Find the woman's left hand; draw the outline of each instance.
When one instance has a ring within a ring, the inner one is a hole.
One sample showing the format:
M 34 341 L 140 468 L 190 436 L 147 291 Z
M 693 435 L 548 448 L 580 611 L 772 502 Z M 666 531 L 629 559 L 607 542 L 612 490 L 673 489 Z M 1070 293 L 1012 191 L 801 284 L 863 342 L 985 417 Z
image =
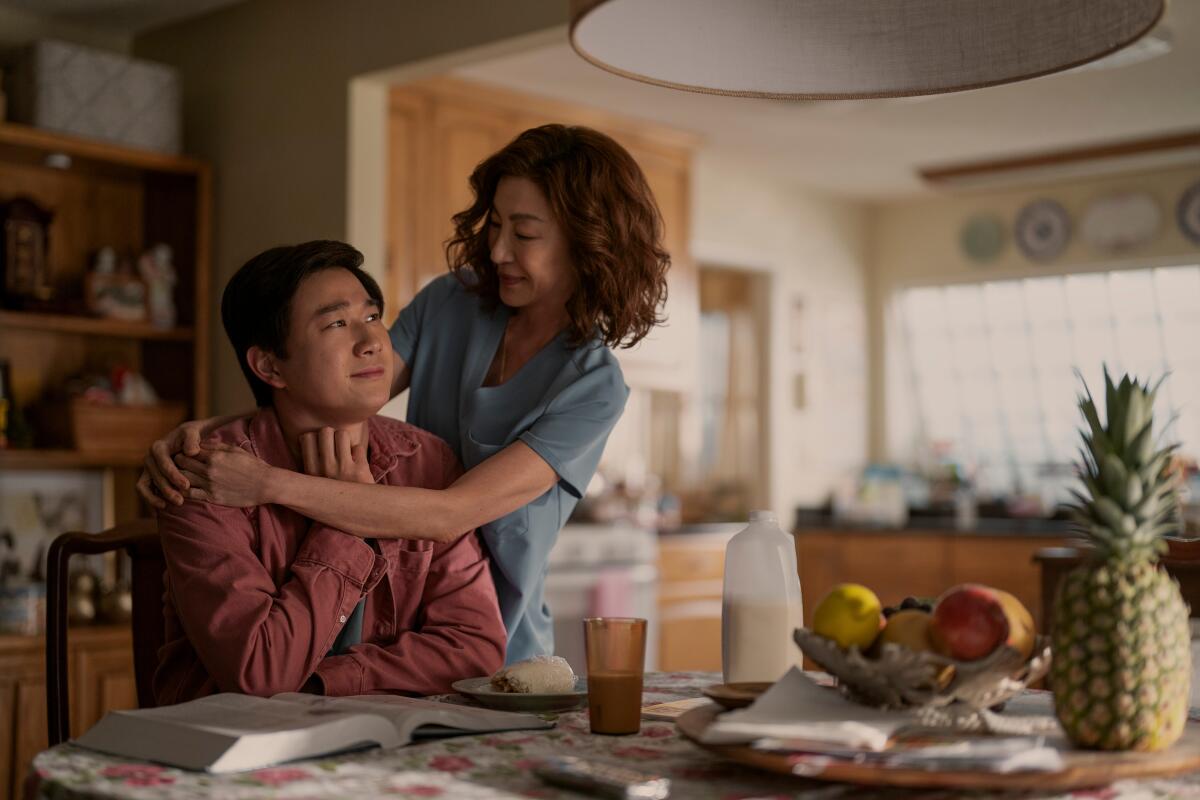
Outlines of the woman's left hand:
M 203 445 L 198 456 L 176 455 L 175 462 L 191 483 L 191 488 L 186 493 L 190 499 L 201 500 L 231 507 L 253 507 L 271 502 L 268 491 L 273 469 L 270 465 L 243 449 L 228 445 Z

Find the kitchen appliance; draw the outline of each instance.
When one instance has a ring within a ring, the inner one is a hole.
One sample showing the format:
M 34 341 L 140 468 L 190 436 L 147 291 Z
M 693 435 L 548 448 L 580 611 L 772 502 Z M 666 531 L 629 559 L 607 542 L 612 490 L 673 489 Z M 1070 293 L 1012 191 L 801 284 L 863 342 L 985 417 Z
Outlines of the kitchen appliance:
M 658 543 L 655 531 L 625 522 L 608 524 L 566 524 L 550 554 L 545 589 L 546 601 L 554 618 L 555 654 L 565 658 L 577 674 L 587 674 L 582 619 L 595 616 L 636 617 L 648 620 L 645 671 L 654 671 L 658 660 Z

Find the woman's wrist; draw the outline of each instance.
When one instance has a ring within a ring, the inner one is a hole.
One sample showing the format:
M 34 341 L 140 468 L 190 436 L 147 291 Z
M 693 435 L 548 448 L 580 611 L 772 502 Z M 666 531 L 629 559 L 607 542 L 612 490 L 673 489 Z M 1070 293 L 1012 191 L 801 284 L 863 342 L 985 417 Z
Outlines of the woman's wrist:
M 270 504 L 290 506 L 289 498 L 293 497 L 292 486 L 295 477 L 300 474 L 293 471 L 272 466 L 268 466 L 262 488 L 263 504 Z

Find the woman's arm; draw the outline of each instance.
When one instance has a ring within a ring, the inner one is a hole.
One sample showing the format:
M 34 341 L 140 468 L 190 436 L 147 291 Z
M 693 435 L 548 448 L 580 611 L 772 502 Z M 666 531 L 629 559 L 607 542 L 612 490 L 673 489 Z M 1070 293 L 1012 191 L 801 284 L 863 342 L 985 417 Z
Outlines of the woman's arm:
M 183 493 L 192 488 L 191 482 L 177 467 L 173 459 L 177 454 L 194 457 L 200 454 L 200 442 L 218 428 L 243 417 L 248 416 L 250 412 L 186 422 L 153 443 L 144 463 L 145 468 L 136 485 L 137 491 L 148 504 L 157 509 L 165 509 L 167 502 L 180 506 L 185 499 Z M 409 388 L 411 372 L 404 360 L 393 350 L 394 367 L 391 396 L 394 397 Z
M 268 481 L 265 501 L 287 506 L 301 514 L 362 537 L 414 539 L 429 539 L 442 542 L 452 541 L 464 533 L 508 514 L 542 495 L 558 481 L 556 473 L 543 459 L 523 442 L 517 441 L 467 472 L 445 490 L 357 483 L 280 470 Z
M 347 436 L 340 441 L 330 428 L 302 436 L 303 461 L 308 474 L 270 466 L 246 451 L 228 445 L 202 449 L 196 457 L 177 456 L 177 461 L 192 485 L 187 497 L 224 506 L 247 507 L 272 503 L 287 506 L 301 514 L 360 537 L 418 539 L 448 542 L 477 527 L 499 518 L 541 496 L 559 480 L 557 474 L 536 452 L 518 440 L 469 471 L 445 489 L 392 486 L 363 482 L 363 470 L 369 471 L 362 448 L 350 448 Z

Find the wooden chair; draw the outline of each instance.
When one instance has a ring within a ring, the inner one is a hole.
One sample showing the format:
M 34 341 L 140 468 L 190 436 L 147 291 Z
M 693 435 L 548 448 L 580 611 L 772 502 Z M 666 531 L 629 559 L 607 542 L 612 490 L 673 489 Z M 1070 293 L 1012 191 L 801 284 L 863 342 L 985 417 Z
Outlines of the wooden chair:
M 70 738 L 69 687 L 67 668 L 67 609 L 68 563 L 71 556 L 78 554 L 90 555 L 124 549 L 130 556 L 132 563 L 132 628 L 135 680 L 139 707 L 154 707 L 152 680 L 157 664 L 157 653 L 165 638 L 163 606 L 165 564 L 155 519 L 140 519 L 121 524 L 97 534 L 70 532 L 58 536 L 49 547 L 47 569 L 46 684 L 49 744 L 53 746 Z
M 1059 583 L 1064 575 L 1084 560 L 1085 552 L 1081 549 L 1073 547 L 1055 547 L 1040 549 L 1033 558 L 1040 570 L 1042 590 L 1042 616 L 1044 632 L 1049 632 L 1052 621 L 1054 599 Z M 1179 582 L 1184 601 L 1189 604 L 1191 617 L 1200 617 L 1200 548 L 1193 542 L 1169 541 L 1169 551 L 1161 560 L 1168 573 Z

